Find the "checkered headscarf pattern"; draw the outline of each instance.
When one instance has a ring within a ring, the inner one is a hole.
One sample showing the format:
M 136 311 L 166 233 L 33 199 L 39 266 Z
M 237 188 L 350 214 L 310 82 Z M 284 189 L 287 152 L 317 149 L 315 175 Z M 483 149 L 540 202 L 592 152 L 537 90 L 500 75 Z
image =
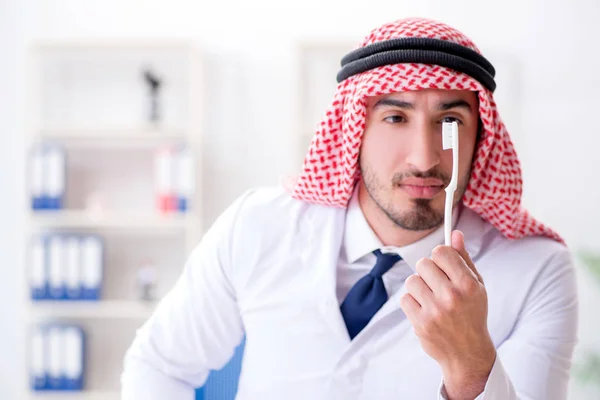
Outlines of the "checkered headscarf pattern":
M 507 238 L 514 239 L 532 235 L 543 235 L 562 242 L 560 236 L 548 227 L 537 221 L 521 206 L 522 184 L 520 164 L 507 131 L 498 113 L 492 93 L 468 75 L 438 65 L 412 64 L 395 64 L 381 67 L 353 76 L 339 84 L 331 105 L 327 110 L 316 132 L 304 161 L 302 174 L 289 186 L 294 198 L 313 203 L 341 207 L 347 206 L 355 184 L 360 177 L 358 159 L 366 112 L 365 101 L 366 97 L 405 91 L 421 90 L 431 88 L 453 90 L 470 90 L 478 92 L 480 117 L 483 124 L 483 135 L 475 154 L 471 176 L 462 202 L 492 224 Z M 361 43 L 361 47 L 376 42 L 403 37 L 420 37 L 440 39 L 455 42 L 480 52 L 473 42 L 456 29 L 432 20 L 412 18 L 388 23 L 371 32 Z

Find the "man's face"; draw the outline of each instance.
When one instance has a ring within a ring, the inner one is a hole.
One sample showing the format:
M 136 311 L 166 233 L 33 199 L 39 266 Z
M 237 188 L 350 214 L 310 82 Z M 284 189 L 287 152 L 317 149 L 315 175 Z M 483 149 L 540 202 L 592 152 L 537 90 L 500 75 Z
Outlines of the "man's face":
M 365 129 L 359 159 L 363 185 L 371 199 L 397 226 L 410 230 L 429 230 L 442 224 L 444 219 L 445 188 L 450 182 L 452 171 L 452 150 L 442 150 L 442 123 L 457 121 L 459 134 L 459 157 L 458 186 L 454 200 L 454 205 L 460 200 L 466 188 L 470 174 L 470 169 L 478 135 L 478 101 L 476 92 L 431 89 L 427 90 L 396 93 L 368 98 Z

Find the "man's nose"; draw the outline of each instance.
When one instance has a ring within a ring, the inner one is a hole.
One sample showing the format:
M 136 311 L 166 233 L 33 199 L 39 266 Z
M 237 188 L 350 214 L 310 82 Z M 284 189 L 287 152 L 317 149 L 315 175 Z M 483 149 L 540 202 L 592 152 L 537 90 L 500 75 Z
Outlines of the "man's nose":
M 409 164 L 419 171 L 427 171 L 439 164 L 440 160 L 441 142 L 442 138 L 440 133 L 436 131 L 434 127 L 423 124 L 412 134 L 409 152 L 406 161 Z

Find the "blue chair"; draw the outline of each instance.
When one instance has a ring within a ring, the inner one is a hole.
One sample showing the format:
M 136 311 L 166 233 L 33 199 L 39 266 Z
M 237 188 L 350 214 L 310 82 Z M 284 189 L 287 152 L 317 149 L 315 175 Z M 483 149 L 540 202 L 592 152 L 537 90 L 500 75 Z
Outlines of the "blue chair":
M 217 371 L 211 371 L 208 378 L 203 387 L 196 390 L 196 400 L 234 400 L 238 389 L 238 382 L 241 370 L 241 364 L 243 356 L 245 343 L 245 338 L 236 349 L 233 357 L 223 368 Z

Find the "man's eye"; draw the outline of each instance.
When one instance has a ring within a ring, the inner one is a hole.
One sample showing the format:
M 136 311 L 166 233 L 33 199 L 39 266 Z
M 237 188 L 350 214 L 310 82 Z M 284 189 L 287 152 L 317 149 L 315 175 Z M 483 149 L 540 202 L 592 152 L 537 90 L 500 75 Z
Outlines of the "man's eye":
M 406 121 L 404 117 L 397 115 L 392 115 L 394 116 L 389 116 L 385 118 L 384 117 L 384 121 L 391 123 L 399 123 L 404 122 Z
M 455 117 L 447 116 L 442 119 L 442 122 L 446 122 L 451 123 L 456 121 L 458 124 L 462 124 L 462 121 L 459 119 Z

